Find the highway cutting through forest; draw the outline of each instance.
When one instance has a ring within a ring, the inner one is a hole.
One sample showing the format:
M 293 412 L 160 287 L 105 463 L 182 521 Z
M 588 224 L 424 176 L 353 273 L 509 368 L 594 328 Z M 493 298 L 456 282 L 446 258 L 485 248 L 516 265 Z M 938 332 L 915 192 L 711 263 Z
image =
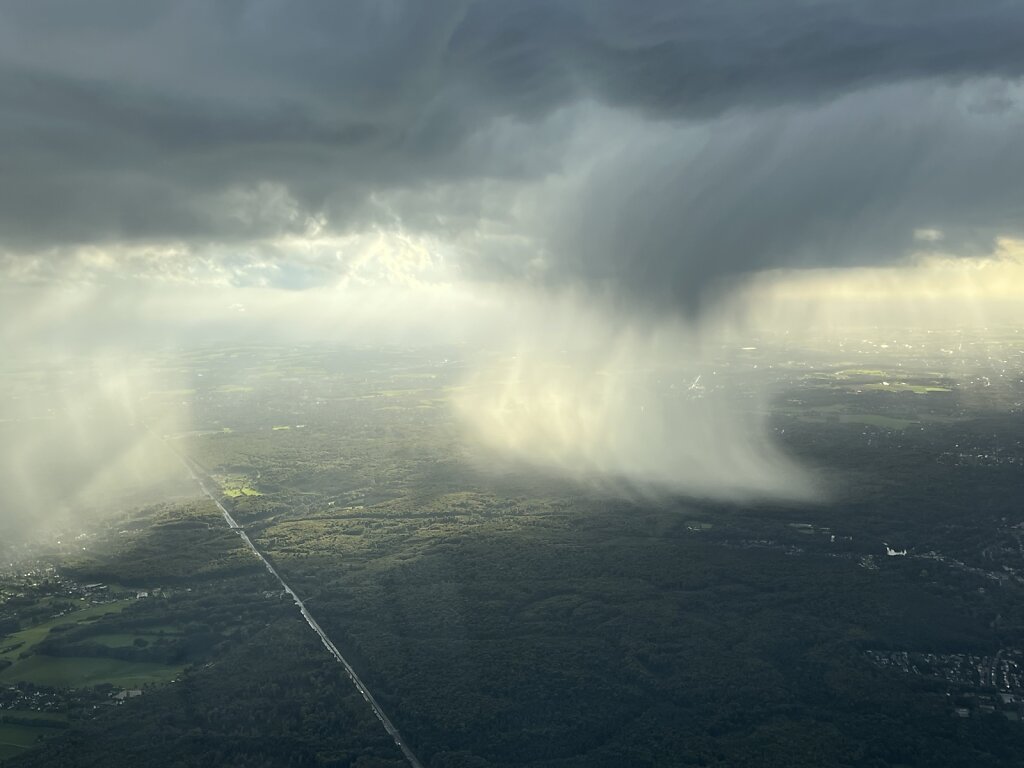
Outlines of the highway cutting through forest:
M 413 768 L 423 768 L 422 764 L 407 745 L 398 730 L 350 664 L 343 656 L 333 642 L 310 613 L 305 604 L 253 542 L 242 527 L 238 524 L 216 495 L 210 489 L 202 478 L 203 472 L 194 462 L 177 453 L 202 491 L 217 507 L 229 527 L 239 535 L 249 549 L 263 564 L 294 602 L 308 626 L 315 632 L 329 652 L 343 667 L 346 673 L 401 752 Z

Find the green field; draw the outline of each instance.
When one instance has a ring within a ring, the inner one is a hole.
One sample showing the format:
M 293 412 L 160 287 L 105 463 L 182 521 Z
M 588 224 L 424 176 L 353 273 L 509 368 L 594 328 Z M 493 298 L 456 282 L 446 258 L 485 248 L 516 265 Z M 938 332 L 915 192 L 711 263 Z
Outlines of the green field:
M 161 683 L 174 679 L 184 667 L 180 666 L 171 666 L 150 662 L 138 662 L 104 658 L 52 657 L 33 655 L 0 672 L 0 682 L 23 681 L 52 686 L 83 687 L 106 683 L 121 687 L 137 687 L 147 683 Z
M 863 385 L 863 389 L 868 390 L 893 392 L 897 393 L 906 392 L 911 392 L 917 394 L 924 394 L 936 392 L 951 392 L 950 388 L 938 386 L 926 385 L 918 385 L 905 382 L 882 382 Z
M 9 673 L 18 667 L 18 658 L 20 654 L 30 649 L 47 635 L 54 626 L 65 624 L 94 620 L 106 614 L 119 612 L 134 601 L 129 600 L 115 602 L 89 606 L 80 610 L 47 621 L 37 625 L 12 634 L 5 638 L 1 647 L 13 649 L 0 654 L 0 658 L 15 662 L 14 666 L 7 669 L 4 673 Z M 4 678 L 0 674 L 0 679 L 13 679 L 9 677 Z
M 251 479 L 244 476 L 232 475 L 218 477 L 221 486 L 223 495 L 230 498 L 236 498 L 248 496 L 262 496 L 261 492 L 251 486 Z
M 131 687 L 150 682 L 163 682 L 174 678 L 183 667 L 149 662 L 139 662 L 105 658 L 54 657 L 34 654 L 22 658 L 22 654 L 28 653 L 58 625 L 93 621 L 110 614 L 117 613 L 136 601 L 127 600 L 112 603 L 91 606 L 20 631 L 4 639 L 2 647 L 11 649 L 0 655 L 1 659 L 12 663 L 0 672 L 0 682 L 23 681 L 46 685 L 76 687 L 107 683 L 123 687 Z M 131 645 L 137 635 L 111 634 L 98 636 L 97 640 L 111 646 Z
M 36 727 L 14 724 L 0 723 L 0 761 L 12 757 L 33 746 L 41 739 L 60 733 L 62 729 L 47 727 Z
M 225 496 L 232 498 L 238 498 L 244 496 L 261 496 L 262 493 L 252 488 L 245 486 L 241 487 L 225 488 L 223 492 Z

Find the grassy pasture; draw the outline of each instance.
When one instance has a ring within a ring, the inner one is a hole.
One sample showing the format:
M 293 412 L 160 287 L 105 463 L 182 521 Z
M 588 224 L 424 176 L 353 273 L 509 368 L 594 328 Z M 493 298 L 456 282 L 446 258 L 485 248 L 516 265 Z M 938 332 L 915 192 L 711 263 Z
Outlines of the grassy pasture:
M 0 723 L 0 760 L 4 760 L 15 756 L 35 745 L 39 740 L 60 733 L 60 729 L 44 727 L 34 727 L 16 724 Z
M 64 624 L 82 623 L 101 620 L 103 616 L 118 612 L 135 601 L 127 600 L 113 603 L 90 606 L 17 632 L 4 639 L 2 647 L 8 649 L 0 657 L 11 664 L 0 671 L 0 683 L 24 681 L 61 687 L 82 687 L 105 683 L 126 687 L 138 686 L 150 682 L 162 682 L 172 679 L 180 672 L 182 667 L 148 662 L 139 662 L 105 658 L 54 657 L 31 654 L 35 646 L 46 637 L 54 627 Z M 137 635 L 99 635 L 97 640 L 112 647 L 132 644 L 138 635 L 154 640 L 159 636 L 149 633 Z
M 18 658 L 20 654 L 31 649 L 48 634 L 53 627 L 60 625 L 95 620 L 107 614 L 119 612 L 134 601 L 129 600 L 115 602 L 89 606 L 77 611 L 47 621 L 12 634 L 4 639 L 0 647 L 7 648 L 18 646 L 0 654 L 0 658 L 15 662 L 14 666 L 8 668 L 4 671 L 9 677 L 0 674 L 0 679 L 18 679 L 9 676 L 17 667 L 20 662 Z
M 254 497 L 264 495 L 250 485 L 250 479 L 243 476 L 228 476 L 219 478 L 223 495 L 230 498 L 237 498 L 249 496 Z
M 931 385 L 921 385 L 898 381 L 896 382 L 882 382 L 863 385 L 863 389 L 875 391 L 885 391 L 898 393 L 905 392 L 911 392 L 915 394 L 925 394 L 939 392 L 950 392 L 951 388 Z
M 9 682 L 18 680 L 59 687 L 84 687 L 107 683 L 121 687 L 138 687 L 146 683 L 162 683 L 175 678 L 184 666 L 172 666 L 151 662 L 139 662 L 105 658 L 52 657 L 33 655 L 0 672 L 0 681 Z
M 241 486 L 243 487 L 229 488 L 224 488 L 224 495 L 231 498 L 237 498 L 245 496 L 254 497 L 263 495 L 262 493 L 248 486 Z
M 61 713 L 39 712 L 28 710 L 0 710 L 0 761 L 15 756 L 34 746 L 41 740 L 65 731 L 67 716 Z M 5 721 L 9 717 L 20 721 L 15 723 Z M 25 720 L 37 722 L 26 725 Z

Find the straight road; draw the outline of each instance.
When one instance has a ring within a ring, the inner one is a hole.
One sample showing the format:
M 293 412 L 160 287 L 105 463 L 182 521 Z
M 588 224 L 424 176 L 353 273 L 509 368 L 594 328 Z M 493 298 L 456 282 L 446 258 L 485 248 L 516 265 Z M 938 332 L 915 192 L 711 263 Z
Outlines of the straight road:
M 237 533 L 247 546 L 277 580 L 283 589 L 293 600 L 307 624 L 318 636 L 323 644 L 335 659 L 341 664 L 363 698 L 367 702 L 378 719 L 413 768 L 423 768 L 422 764 L 406 744 L 399 731 L 385 713 L 377 701 L 349 663 L 313 617 L 301 599 L 284 580 L 265 556 L 256 546 L 202 479 L 200 469 L 187 457 L 177 454 L 186 466 L 203 493 L 215 503 L 229 527 Z

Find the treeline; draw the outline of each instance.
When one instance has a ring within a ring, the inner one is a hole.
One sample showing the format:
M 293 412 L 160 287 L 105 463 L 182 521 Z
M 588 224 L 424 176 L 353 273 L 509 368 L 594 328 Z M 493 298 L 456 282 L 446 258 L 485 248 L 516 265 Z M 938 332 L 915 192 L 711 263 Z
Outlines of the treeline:
M 212 502 L 198 502 L 191 504 L 175 505 L 148 510 L 145 517 L 131 520 L 132 535 L 126 538 L 114 534 L 94 543 L 94 550 L 64 564 L 61 570 L 79 582 L 99 581 L 141 586 L 161 586 L 185 584 L 198 578 L 219 578 L 257 572 L 259 565 L 237 535 L 228 528 Z
M 145 695 L 105 709 L 95 719 L 74 725 L 64 736 L 55 738 L 9 763 L 10 768 L 186 768 L 228 767 L 238 768 L 405 768 L 406 762 L 338 664 L 330 658 L 298 617 L 280 617 L 248 640 L 232 647 L 211 666 L 191 669 L 175 684 L 149 690 Z
M 174 639 L 160 638 L 152 643 L 142 637 L 137 639 L 143 644 L 124 646 L 112 646 L 96 642 L 66 643 L 50 637 L 34 646 L 34 653 L 54 657 L 79 657 L 110 658 L 125 661 L 175 664 L 198 658 L 210 651 L 223 637 L 207 632 Z
M 66 729 L 70 726 L 67 720 L 53 718 L 39 717 L 32 717 L 6 712 L 0 709 L 0 724 L 20 725 L 32 727 L 41 727 L 61 729 Z
M 276 592 L 261 591 L 274 583 L 262 578 L 243 577 L 216 582 L 196 581 L 190 591 L 182 590 L 168 597 L 139 600 L 121 612 L 106 615 L 99 621 L 58 624 L 29 652 L 54 657 L 91 657 L 170 664 L 197 663 L 214 657 L 263 629 L 269 620 L 296 615 L 290 602 L 278 598 Z M 114 645 L 94 638 L 108 635 L 136 636 L 130 645 Z

